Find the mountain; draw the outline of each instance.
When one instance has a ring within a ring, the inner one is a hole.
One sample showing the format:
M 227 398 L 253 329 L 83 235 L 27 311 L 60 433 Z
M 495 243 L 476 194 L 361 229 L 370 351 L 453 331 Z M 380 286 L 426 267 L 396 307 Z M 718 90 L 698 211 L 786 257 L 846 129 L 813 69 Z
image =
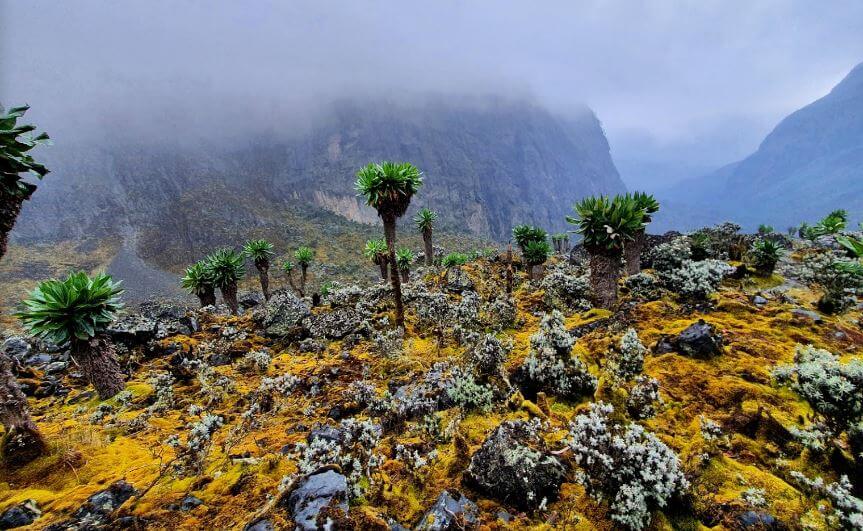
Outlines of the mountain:
M 829 94 L 786 117 L 763 141 L 756 152 L 742 160 L 728 165 L 706 176 L 684 182 L 662 195 L 667 201 L 668 214 L 659 220 L 663 225 L 689 228 L 706 223 L 732 219 L 751 229 L 759 223 L 769 223 L 781 229 L 807 221 L 815 221 L 835 208 L 845 208 L 857 219 L 863 209 L 863 63 L 853 69 Z
M 60 141 L 40 153 L 53 171 L 23 210 L 12 239 L 24 247 L 60 242 L 87 242 L 91 248 L 114 248 L 116 255 L 108 270 L 125 274 L 129 288 L 140 282 L 161 286 L 183 267 L 219 245 L 239 245 L 251 236 L 268 238 L 285 248 L 318 241 L 327 251 L 361 263 L 354 246 L 347 258 L 348 234 L 371 236 L 379 233 L 376 213 L 361 203 L 353 188 L 356 170 L 371 161 L 386 159 L 413 161 L 424 173 L 425 183 L 401 224 L 402 235 L 413 232 L 409 219 L 423 205 L 440 212 L 440 231 L 473 236 L 473 241 L 506 240 L 514 223 L 533 223 L 551 230 L 562 230 L 573 203 L 584 195 L 619 192 L 625 189 L 610 156 L 608 143 L 598 120 L 589 110 L 567 117 L 555 116 L 535 104 L 502 100 L 460 101 L 427 98 L 421 102 L 337 101 L 306 130 L 286 133 L 263 130 L 227 140 L 225 135 L 199 140 L 160 135 L 161 140 L 137 139 L 107 132 L 101 141 L 78 140 Z

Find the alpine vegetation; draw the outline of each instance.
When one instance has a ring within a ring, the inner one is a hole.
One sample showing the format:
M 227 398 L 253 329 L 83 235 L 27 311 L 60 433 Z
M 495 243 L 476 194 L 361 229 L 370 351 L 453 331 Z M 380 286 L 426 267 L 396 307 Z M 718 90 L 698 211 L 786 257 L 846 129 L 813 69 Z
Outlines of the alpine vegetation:
M 208 261 L 202 260 L 194 264 L 185 270 L 185 273 L 181 280 L 182 287 L 192 294 L 196 295 L 199 299 L 201 307 L 211 306 L 215 306 L 216 302 L 213 272 Z
M 245 276 L 245 270 L 244 255 L 232 249 L 224 248 L 216 251 L 208 257 L 207 261 L 213 277 L 213 283 L 221 292 L 223 300 L 230 310 L 232 314 L 236 315 L 239 309 L 237 297 L 238 281 Z
M 653 214 L 659 211 L 660 206 L 658 202 L 652 195 L 642 192 L 636 192 L 625 197 L 634 202 L 635 206 L 643 212 L 642 223 L 642 228 L 634 232 L 632 240 L 626 243 L 624 247 L 625 267 L 626 276 L 630 276 L 641 272 L 641 257 L 643 250 L 646 237 L 645 232 L 646 226 L 651 223 Z
M 270 300 L 269 277 L 270 260 L 275 254 L 273 250 L 273 244 L 263 239 L 249 240 L 244 246 L 243 251 L 244 255 L 252 260 L 259 274 L 259 279 L 263 295 L 265 300 Z
M 123 290 L 110 276 L 101 273 L 91 277 L 82 272 L 71 273 L 65 280 L 48 280 L 40 283 L 22 303 L 23 307 L 16 315 L 24 327 L 33 335 L 57 345 L 69 345 L 72 357 L 81 368 L 85 376 L 97 391 L 102 400 L 109 399 L 124 389 L 123 377 L 113 345 L 106 335 L 106 327 L 111 323 L 122 306 L 119 298 Z
M 402 297 L 401 280 L 397 272 L 395 248 L 396 242 L 396 220 L 405 213 L 414 194 L 416 194 L 423 182 L 421 172 L 412 164 L 385 161 L 379 164 L 371 163 L 358 171 L 356 185 L 357 192 L 365 198 L 367 205 L 376 209 L 383 222 L 390 270 L 394 273 L 391 276 L 396 308 L 396 325 L 404 328 L 404 311 Z
M 437 213 L 424 207 L 419 210 L 414 218 L 414 222 L 423 239 L 424 249 L 424 258 L 426 267 L 434 265 L 434 252 L 432 239 L 434 226 L 438 217 Z

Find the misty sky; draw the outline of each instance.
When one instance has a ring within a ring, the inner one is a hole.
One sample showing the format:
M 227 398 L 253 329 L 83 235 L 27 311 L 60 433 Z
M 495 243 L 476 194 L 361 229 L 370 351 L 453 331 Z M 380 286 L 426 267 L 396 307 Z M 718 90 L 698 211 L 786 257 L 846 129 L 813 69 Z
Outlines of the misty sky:
M 122 129 L 157 135 L 209 135 L 221 130 L 300 128 L 317 105 L 347 95 L 400 96 L 419 93 L 490 93 L 532 98 L 562 114 L 584 102 L 596 111 L 609 137 L 615 159 L 629 185 L 652 185 L 729 162 L 748 154 L 780 118 L 828 92 L 863 56 L 863 2 L 855 0 L 824 2 L 798 1 L 507 1 L 327 1 L 245 2 L 128 0 L 120 2 L 0 0 L 0 101 L 7 105 L 28 101 L 33 107 L 31 119 L 58 138 L 94 129 Z

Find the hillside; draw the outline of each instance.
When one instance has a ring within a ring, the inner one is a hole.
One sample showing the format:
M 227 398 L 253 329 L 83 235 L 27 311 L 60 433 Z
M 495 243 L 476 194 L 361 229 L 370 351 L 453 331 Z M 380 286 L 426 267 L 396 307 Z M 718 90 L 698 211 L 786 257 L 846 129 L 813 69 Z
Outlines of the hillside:
M 2 346 L 23 365 L 18 371 L 36 422 L 49 441 L 50 454 L 20 468 L 0 468 L 0 522 L 32 523 L 32 529 L 292 529 L 438 529 L 853 529 L 863 517 L 859 423 L 861 313 L 858 305 L 837 316 L 814 311 L 821 290 L 805 281 L 809 261 L 830 251 L 797 240 L 772 277 L 731 275 L 695 299 L 669 281 L 679 269 L 649 271 L 627 286 L 617 312 L 589 308 L 585 264 L 553 260 L 543 281 L 530 281 L 519 271 L 511 298 L 504 291 L 505 266 L 498 258 L 477 260 L 460 267 L 417 270 L 406 287 L 407 326 L 403 337 L 392 326 L 393 304 L 388 286 L 340 286 L 317 308 L 285 291 L 241 316 L 228 316 L 221 307 L 195 310 L 153 304 L 125 315 L 109 328 L 122 359 L 127 391 L 101 403 L 63 350 L 10 337 Z M 666 259 L 678 258 L 692 244 L 684 237 L 661 248 Z M 685 267 L 727 268 L 719 262 L 687 262 Z M 717 258 L 730 250 L 717 238 L 710 248 Z
M 731 219 L 741 222 L 746 228 L 753 228 L 759 223 L 767 223 L 783 229 L 816 219 L 835 208 L 846 208 L 856 220 L 863 207 L 863 103 L 863 63 L 853 69 L 829 94 L 785 118 L 763 141 L 756 152 L 741 161 L 733 163 L 707 176 L 682 183 L 666 194 L 670 211 L 662 225 L 685 229 L 701 224 Z

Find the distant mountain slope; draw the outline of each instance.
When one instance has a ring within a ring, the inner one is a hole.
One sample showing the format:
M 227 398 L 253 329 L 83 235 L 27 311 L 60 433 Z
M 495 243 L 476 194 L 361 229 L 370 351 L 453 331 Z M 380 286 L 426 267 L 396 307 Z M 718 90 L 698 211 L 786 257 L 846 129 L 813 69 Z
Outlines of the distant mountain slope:
M 664 196 L 671 208 L 668 216 L 661 220 L 664 224 L 690 227 L 709 222 L 732 219 L 750 227 L 762 223 L 769 223 L 783 229 L 806 220 L 816 220 L 834 208 L 846 208 L 856 220 L 863 211 L 863 63 L 853 69 L 828 95 L 786 117 L 764 140 L 757 151 L 745 159 L 727 166 L 709 175 L 680 184 Z
M 412 211 L 427 205 L 441 212 L 440 227 L 498 239 L 507 239 L 512 224 L 529 221 L 552 230 L 565 228 L 564 217 L 578 198 L 589 194 L 618 192 L 625 189 L 611 160 L 608 143 L 597 118 L 588 110 L 576 118 L 561 119 L 532 104 L 495 101 L 466 104 L 431 100 L 413 105 L 350 101 L 338 103 L 307 133 L 294 138 L 272 134 L 244 138 L 243 142 L 177 147 L 170 144 L 66 145 L 57 145 L 44 152 L 53 173 L 25 209 L 13 236 L 20 241 L 79 239 L 89 234 L 122 233 L 130 226 L 137 232 L 158 230 L 162 238 L 194 247 L 199 234 L 189 233 L 188 226 L 204 209 L 219 208 L 234 212 L 232 217 L 208 228 L 209 232 L 229 234 L 241 227 L 255 227 L 261 212 L 233 208 L 228 204 L 263 198 L 276 209 L 279 201 L 301 201 L 360 222 L 377 222 L 376 214 L 358 201 L 353 186 L 355 171 L 370 161 L 389 159 L 414 161 L 424 173 L 427 182 L 413 203 Z M 182 202 L 188 195 L 220 187 L 230 189 L 213 204 Z

